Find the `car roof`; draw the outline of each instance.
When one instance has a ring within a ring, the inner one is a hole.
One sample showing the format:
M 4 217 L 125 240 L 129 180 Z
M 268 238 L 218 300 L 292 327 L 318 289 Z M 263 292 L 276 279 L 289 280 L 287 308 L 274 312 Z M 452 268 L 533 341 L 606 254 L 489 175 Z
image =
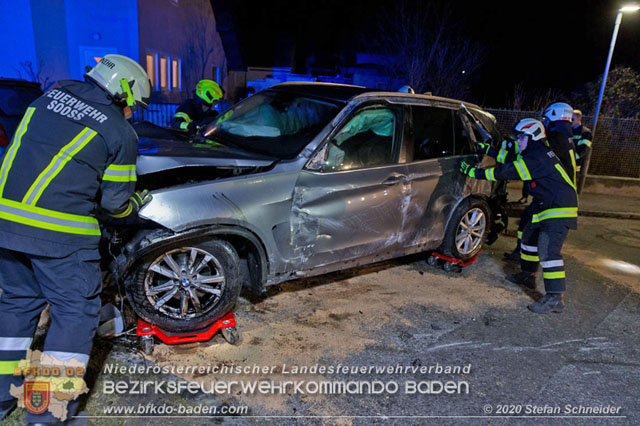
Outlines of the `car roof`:
M 481 110 L 480 106 L 464 101 L 425 94 L 413 94 L 401 92 L 392 92 L 385 90 L 368 88 L 361 86 L 329 83 L 307 82 L 288 82 L 272 86 L 270 89 L 297 93 L 344 102 L 348 102 L 352 98 L 358 96 L 378 98 L 383 97 L 393 98 L 398 101 L 408 101 L 408 103 L 415 103 L 415 101 L 430 101 L 459 104 L 463 103 L 468 107 Z
M 353 97 L 364 93 L 375 92 L 382 92 L 381 90 L 371 89 L 362 86 L 328 83 L 306 82 L 288 82 L 272 86 L 269 90 L 275 90 L 299 93 L 319 98 L 331 99 L 336 101 L 347 102 Z

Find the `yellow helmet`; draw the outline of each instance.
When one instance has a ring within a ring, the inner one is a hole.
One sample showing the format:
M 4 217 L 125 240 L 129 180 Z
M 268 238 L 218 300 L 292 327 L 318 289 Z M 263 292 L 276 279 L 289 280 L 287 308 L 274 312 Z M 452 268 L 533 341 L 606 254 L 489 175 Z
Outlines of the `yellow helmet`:
M 215 82 L 211 80 L 204 79 L 199 81 L 196 87 L 196 95 L 202 99 L 209 104 L 212 104 L 213 102 L 222 98 L 223 94 L 222 90 L 219 85 Z

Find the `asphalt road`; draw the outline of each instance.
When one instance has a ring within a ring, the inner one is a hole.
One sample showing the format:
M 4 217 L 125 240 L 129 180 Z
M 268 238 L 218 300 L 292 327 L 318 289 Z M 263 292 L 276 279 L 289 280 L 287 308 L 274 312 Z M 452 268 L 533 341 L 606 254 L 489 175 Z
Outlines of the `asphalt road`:
M 640 404 L 637 396 L 640 389 L 640 221 L 585 217 L 579 217 L 579 230 L 571 232 L 564 249 L 568 280 L 565 313 L 542 316 L 529 312 L 525 306 L 542 295 L 537 292 L 526 292 L 502 278 L 516 268 L 502 261 L 502 253 L 513 248 L 516 239 L 504 236 L 481 254 L 476 262 L 458 274 L 428 266 L 420 255 L 330 275 L 272 286 L 264 299 L 242 299 L 235 311 L 242 337 L 240 346 L 227 345 L 219 336 L 207 343 L 178 346 L 157 345 L 154 354 L 146 358 L 126 339 L 98 342 L 93 359 L 92 391 L 85 406 L 94 424 L 210 424 L 212 418 L 180 415 L 158 419 L 134 415 L 106 417 L 105 407 L 134 406 L 151 404 L 190 407 L 248 406 L 245 416 L 219 417 L 216 421 L 245 424 L 307 424 L 566 425 L 640 425 Z M 206 391 L 170 395 L 151 390 L 140 395 L 113 392 L 113 382 L 183 380 L 200 382 Z M 106 366 L 153 366 L 266 367 L 270 372 L 208 372 L 160 374 L 103 373 Z M 230 392 L 207 393 L 212 382 L 305 381 L 301 389 L 269 387 L 265 393 L 233 387 Z M 295 373 L 294 367 L 336 368 L 347 365 L 349 371 Z M 365 387 L 375 382 L 385 390 L 371 395 Z M 314 385 L 325 382 L 338 387 L 321 391 Z M 448 384 L 450 393 L 438 392 L 439 383 Z M 368 369 L 371 365 L 392 370 L 383 372 Z M 21 413 L 14 413 L 10 420 L 20 421 Z M 412 391 L 418 382 L 423 393 Z M 348 383 L 351 388 L 341 389 L 339 385 Z M 460 368 L 460 372 L 444 370 Z

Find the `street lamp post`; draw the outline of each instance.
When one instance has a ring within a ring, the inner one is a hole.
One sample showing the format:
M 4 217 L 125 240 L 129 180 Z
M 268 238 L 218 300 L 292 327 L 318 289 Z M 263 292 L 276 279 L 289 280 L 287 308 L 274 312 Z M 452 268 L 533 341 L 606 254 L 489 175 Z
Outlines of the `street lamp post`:
M 601 86 L 595 111 L 592 129 L 592 137 L 595 139 L 596 130 L 599 113 L 602 101 L 606 83 L 618 32 L 621 23 L 623 12 L 632 12 L 640 10 L 640 6 L 636 5 L 628 5 L 619 9 L 616 18 L 612 37 L 609 50 Z M 585 182 L 590 161 L 591 151 L 590 149 L 583 163 L 581 171 L 580 179 L 578 183 L 578 192 L 581 192 Z

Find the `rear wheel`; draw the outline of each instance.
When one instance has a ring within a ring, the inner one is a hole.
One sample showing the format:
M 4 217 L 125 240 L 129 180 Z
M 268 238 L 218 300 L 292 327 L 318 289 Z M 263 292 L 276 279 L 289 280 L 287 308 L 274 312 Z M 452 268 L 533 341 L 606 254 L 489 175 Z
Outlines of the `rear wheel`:
M 481 249 L 490 227 L 490 210 L 485 200 L 468 198 L 459 205 L 452 216 L 447 228 L 441 249 L 444 254 L 450 256 L 466 261 L 474 257 Z
M 239 261 L 237 253 L 228 242 L 220 240 L 213 240 L 189 245 L 181 244 L 163 248 L 151 253 L 137 267 L 127 289 L 134 310 L 141 318 L 168 331 L 192 331 L 204 328 L 230 311 L 237 300 L 241 287 Z

